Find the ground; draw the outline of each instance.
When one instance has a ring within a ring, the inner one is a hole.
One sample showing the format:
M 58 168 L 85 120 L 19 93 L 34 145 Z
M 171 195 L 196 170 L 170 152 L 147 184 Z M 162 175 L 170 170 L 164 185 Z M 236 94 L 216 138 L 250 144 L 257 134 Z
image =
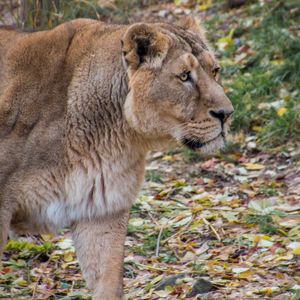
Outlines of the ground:
M 47 23 L 50 27 L 59 16 L 63 19 L 86 16 L 117 21 L 126 18 L 130 21 L 157 20 L 174 20 L 183 15 L 200 16 L 206 25 L 209 37 L 216 49 L 216 53 L 223 68 L 223 85 L 235 107 L 232 136 L 226 150 L 214 157 L 203 157 L 188 150 L 179 148 L 163 152 L 154 152 L 149 155 L 144 187 L 132 210 L 126 243 L 124 278 L 125 300 L 180 299 L 236 299 L 247 300 L 257 299 L 300 300 L 300 150 L 299 146 L 300 136 L 300 39 L 299 24 L 300 8 L 297 0 L 277 1 L 268 0 L 234 1 L 150 1 L 151 5 L 142 5 L 137 9 L 128 4 L 140 1 L 107 1 L 116 3 L 110 16 L 94 15 L 94 6 L 87 5 L 93 1 L 76 2 L 74 10 L 61 15 L 49 13 Z M 6 248 L 3 265 L 0 275 L 0 299 L 90 299 L 78 265 L 68 230 L 58 236 L 25 237 L 18 240 L 10 240 Z M 224 2 L 237 3 L 237 8 L 227 7 Z M 9 19 L 10 15 L 6 12 L 5 16 Z
M 150 155 L 146 175 L 146 182 L 139 198 L 133 206 L 126 243 L 124 281 L 125 299 L 185 299 L 189 296 L 193 299 L 197 299 L 197 293 L 204 299 L 292 299 L 299 287 L 300 222 L 299 153 L 294 147 L 285 152 L 273 154 L 260 153 L 253 146 L 253 142 L 247 141 L 248 147 L 214 157 L 205 159 L 189 150 L 178 149 L 167 153 L 155 152 Z M 5 256 L 4 265 L 0 278 L 0 298 L 13 299 L 90 299 L 84 285 L 69 234 L 57 237 L 45 236 L 9 242 Z

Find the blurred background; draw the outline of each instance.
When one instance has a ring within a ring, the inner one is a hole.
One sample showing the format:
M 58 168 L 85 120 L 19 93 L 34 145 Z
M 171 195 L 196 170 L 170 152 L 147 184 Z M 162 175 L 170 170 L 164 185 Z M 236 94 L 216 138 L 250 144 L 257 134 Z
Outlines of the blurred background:
M 154 0 L 44 0 L 1 0 L 0 5 L 0 23 L 13 26 L 27 30 L 37 30 L 51 28 L 67 20 L 83 17 L 91 18 L 114 23 L 131 23 L 137 21 L 152 21 L 159 20 L 172 21 L 183 15 L 191 15 L 202 19 L 208 32 L 209 39 L 214 47 L 223 68 L 223 84 L 236 109 L 234 116 L 233 131 L 238 134 L 237 141 L 243 143 L 244 133 L 256 136 L 250 140 L 255 142 L 257 147 L 266 148 L 282 146 L 284 144 L 300 140 L 300 4 L 298 0 L 275 1 L 271 0 L 167 0 L 160 1 Z

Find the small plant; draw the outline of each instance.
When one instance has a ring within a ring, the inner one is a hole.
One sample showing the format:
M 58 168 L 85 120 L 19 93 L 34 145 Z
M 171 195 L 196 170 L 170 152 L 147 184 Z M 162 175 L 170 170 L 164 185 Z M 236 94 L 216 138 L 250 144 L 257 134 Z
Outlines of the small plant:
M 278 231 L 278 229 L 274 226 L 272 217 L 269 215 L 258 215 L 250 214 L 246 216 L 246 223 L 249 224 L 254 224 L 259 226 L 259 230 L 261 233 L 268 234 L 276 234 Z
M 182 152 L 183 156 L 187 162 L 194 163 L 201 162 L 199 161 L 203 160 L 203 155 L 200 154 L 195 151 L 193 151 L 187 148 L 183 148 Z
M 270 197 L 275 196 L 278 194 L 277 190 L 271 185 L 266 185 L 268 186 L 263 186 L 259 188 L 259 192 L 265 195 L 266 196 Z
M 5 248 L 5 250 L 10 251 L 15 251 L 20 252 L 19 256 L 25 258 L 33 257 L 37 254 L 41 254 L 46 253 L 52 250 L 53 246 L 52 246 L 51 242 L 44 242 L 43 244 L 39 245 L 22 241 L 18 241 L 10 240 L 7 244 Z
M 147 170 L 145 175 L 146 181 L 149 181 L 158 183 L 162 183 L 162 177 L 160 172 L 156 170 Z

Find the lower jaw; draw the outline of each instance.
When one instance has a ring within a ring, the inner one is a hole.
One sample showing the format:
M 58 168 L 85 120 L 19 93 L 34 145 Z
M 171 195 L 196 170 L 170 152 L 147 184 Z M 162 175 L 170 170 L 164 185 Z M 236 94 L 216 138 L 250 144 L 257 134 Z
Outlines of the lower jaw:
M 223 135 L 221 134 L 219 135 L 213 139 L 205 143 L 201 143 L 200 141 L 197 141 L 185 139 L 182 141 L 183 145 L 194 151 L 207 152 L 206 149 L 212 149 L 208 152 L 216 152 L 221 149 L 224 145 L 225 139 Z
M 204 148 L 208 147 L 213 144 L 220 144 L 224 145 L 224 140 L 225 138 L 223 134 L 219 134 L 219 135 L 207 142 L 203 143 L 199 141 L 190 139 L 183 139 L 182 144 L 183 142 L 183 145 L 189 148 L 194 151 L 203 149 Z M 221 145 L 220 148 L 222 147 Z M 218 148 L 217 150 L 219 150 Z
M 216 139 L 206 144 L 202 147 L 201 148 L 196 150 L 198 152 L 205 154 L 214 154 L 218 152 L 218 151 L 224 147 L 225 143 L 224 138 L 220 136 Z

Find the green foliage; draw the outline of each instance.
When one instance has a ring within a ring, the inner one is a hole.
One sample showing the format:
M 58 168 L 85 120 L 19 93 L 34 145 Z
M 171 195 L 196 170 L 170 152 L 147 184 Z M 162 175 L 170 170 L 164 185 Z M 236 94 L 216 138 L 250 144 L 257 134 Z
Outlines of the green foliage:
M 132 12 L 135 9 L 142 8 L 144 5 L 144 1 L 140 0 L 118 0 L 112 1 L 90 0 L 24 0 L 20 2 L 20 6 L 18 10 L 13 9 L 12 13 L 15 17 L 18 26 L 28 29 L 46 29 L 51 28 L 68 20 L 79 18 L 89 18 L 101 20 L 109 20 L 114 19 L 114 22 L 128 22 Z M 148 1 L 147 5 L 153 4 L 157 2 L 157 0 Z
M 52 250 L 52 244 L 49 242 L 44 242 L 43 244 L 39 245 L 38 245 L 20 240 L 14 241 L 16 240 L 10 240 L 7 244 L 5 248 L 5 250 L 9 251 L 20 252 L 19 256 L 23 258 L 27 258 L 35 256 L 37 254 L 46 253 Z
M 275 234 L 278 232 L 277 228 L 273 225 L 272 218 L 270 215 L 256 215 L 250 214 L 246 216 L 246 223 L 248 224 L 252 224 L 259 225 L 259 230 L 261 233 L 268 234 Z
M 193 270 L 199 274 L 200 273 L 201 273 L 205 274 L 206 270 L 205 272 L 205 265 L 201 263 L 195 262 L 193 262 L 192 267 Z
M 203 161 L 203 155 L 195 151 L 191 150 L 187 148 L 183 148 L 182 153 L 185 160 L 190 163 L 196 163 L 201 161 L 202 159 Z
M 160 253 L 160 259 L 162 262 L 169 263 L 176 263 L 178 260 L 172 251 L 165 251 L 167 252 Z
M 295 292 L 295 294 L 293 298 L 291 299 L 294 300 L 300 300 L 300 289 L 297 289 Z
M 299 34 L 293 28 L 299 24 L 300 19 L 299 2 L 291 0 L 287 1 L 271 1 L 265 2 L 261 6 L 261 2 L 245 5 L 241 11 L 239 16 L 222 35 L 226 35 L 234 26 L 234 32 L 231 42 L 231 46 L 221 50 L 221 62 L 224 68 L 224 85 L 228 90 L 228 94 L 234 105 L 235 109 L 233 124 L 233 130 L 238 131 L 242 130 L 258 134 L 258 143 L 264 146 L 278 146 L 290 141 L 300 140 L 300 116 L 299 112 L 300 98 L 299 80 L 300 76 L 300 43 Z M 215 30 L 227 21 L 234 17 L 234 13 L 226 11 L 213 17 L 208 23 L 212 33 L 211 38 L 218 45 L 224 38 L 218 39 L 219 37 Z M 240 49 L 244 46 L 249 47 L 251 53 Z M 240 52 L 246 56 L 239 62 Z M 278 110 L 281 106 L 284 110 L 282 114 Z
M 162 183 L 162 180 L 160 172 L 155 170 L 147 170 L 145 176 L 146 180 L 149 181 L 155 182 L 158 183 Z
M 143 239 L 143 243 L 139 245 L 135 246 L 133 246 L 132 250 L 135 254 L 143 256 L 149 256 L 149 254 L 153 254 L 155 250 L 156 246 L 157 236 L 153 235 L 145 235 L 145 237 Z
M 19 24 L 26 28 L 33 28 L 44 29 L 51 28 L 67 20 L 78 18 L 88 18 L 99 19 L 99 15 L 109 15 L 110 11 L 106 8 L 102 7 L 98 5 L 98 1 L 94 0 L 89 1 L 67 0 L 37 0 L 39 1 L 31 0 L 24 0 L 23 3 L 23 13 L 17 14 L 17 20 Z
M 275 188 L 271 185 L 266 185 L 268 186 L 261 186 L 259 189 L 260 192 L 266 196 L 272 197 L 270 196 L 276 196 L 278 193 Z
M 144 234 L 143 238 L 143 242 L 142 244 L 133 246 L 132 250 L 135 254 L 143 256 L 149 256 L 154 255 L 155 250 L 157 246 L 158 232 L 153 232 L 149 230 L 145 233 L 145 230 L 132 230 L 132 226 L 128 226 L 131 227 L 131 232 L 129 233 L 133 234 L 139 232 Z M 160 258 L 165 262 L 169 262 L 174 261 L 174 258 L 173 253 L 162 252 L 161 254 L 160 252 Z M 164 229 L 161 234 L 160 241 L 162 241 L 167 238 L 173 234 L 168 229 Z

